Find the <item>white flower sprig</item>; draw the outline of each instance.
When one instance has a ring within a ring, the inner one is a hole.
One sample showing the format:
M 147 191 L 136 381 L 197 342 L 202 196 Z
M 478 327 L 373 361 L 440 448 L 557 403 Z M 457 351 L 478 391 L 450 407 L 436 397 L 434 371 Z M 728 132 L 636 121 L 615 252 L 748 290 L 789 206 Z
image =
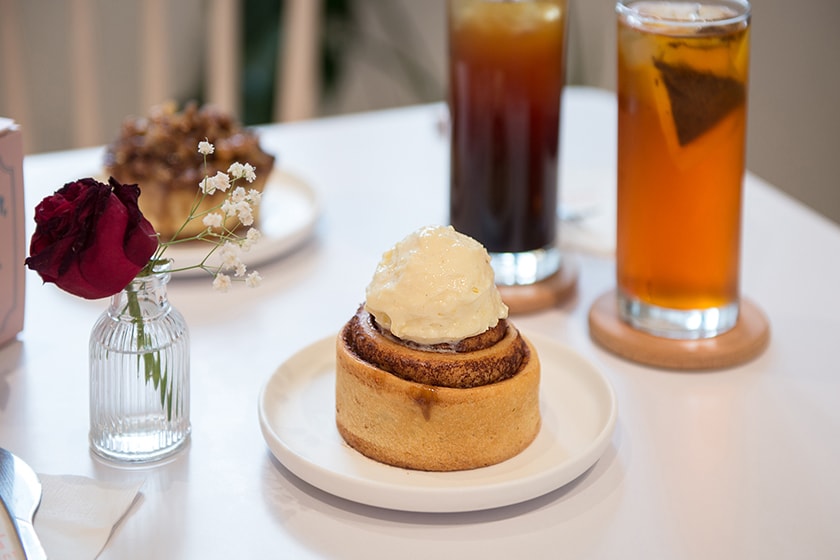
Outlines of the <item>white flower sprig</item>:
M 237 185 L 237 181 L 253 182 L 256 178 L 255 168 L 247 163 L 233 162 L 226 172 L 219 171 L 211 177 L 208 172 L 199 183 L 195 200 L 187 218 L 171 240 L 159 240 L 158 247 L 143 273 L 150 273 L 157 262 L 165 259 L 165 252 L 168 247 L 186 242 L 203 241 L 212 244 L 209 250 L 199 263 L 173 268 L 172 272 L 194 269 L 202 269 L 213 275 L 213 289 L 224 292 L 228 290 L 234 281 L 242 281 L 249 287 L 257 287 L 263 280 L 257 271 L 249 272 L 242 259 L 242 253 L 248 251 L 261 237 L 260 231 L 254 227 L 255 211 L 261 200 L 261 192 L 253 188 L 249 189 Z M 193 236 L 181 238 L 177 237 L 191 221 L 201 219 L 205 229 Z M 228 193 L 222 202 L 208 209 L 198 212 L 205 198 L 218 192 Z M 204 167 L 207 171 L 207 157 L 215 152 L 215 146 L 207 140 L 198 143 L 198 152 L 204 157 Z M 218 252 L 218 264 L 209 264 L 210 257 Z M 240 226 L 248 228 L 242 234 Z

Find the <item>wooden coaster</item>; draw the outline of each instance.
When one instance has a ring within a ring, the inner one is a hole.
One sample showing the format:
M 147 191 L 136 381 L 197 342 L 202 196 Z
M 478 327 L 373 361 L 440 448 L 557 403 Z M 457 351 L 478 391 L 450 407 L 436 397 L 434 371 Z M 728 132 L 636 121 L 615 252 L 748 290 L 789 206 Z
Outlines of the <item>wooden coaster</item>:
M 560 270 L 551 276 L 537 283 L 526 285 L 507 286 L 501 285 L 497 286 L 504 302 L 509 307 L 510 314 L 521 314 L 530 313 L 553 307 L 561 303 L 574 292 L 577 284 L 578 272 L 578 265 L 574 260 L 564 255 Z
M 770 333 L 769 321 L 761 310 L 749 300 L 741 300 L 738 321 L 733 329 L 716 337 L 694 340 L 677 340 L 658 337 L 635 329 L 619 317 L 616 291 L 612 290 L 599 297 L 589 310 L 589 325 L 591 338 L 606 349 L 631 361 L 656 367 L 685 370 L 705 370 L 727 368 L 747 362 L 759 355 L 769 343 Z

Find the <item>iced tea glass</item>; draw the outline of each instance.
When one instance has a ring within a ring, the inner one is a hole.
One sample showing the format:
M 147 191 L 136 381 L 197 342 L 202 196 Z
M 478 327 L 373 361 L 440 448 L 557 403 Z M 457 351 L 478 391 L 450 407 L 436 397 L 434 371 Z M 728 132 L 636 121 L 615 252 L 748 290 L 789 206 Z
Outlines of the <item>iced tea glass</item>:
M 561 98 L 565 79 L 567 0 L 514 1 L 472 0 L 448 0 L 449 73 L 449 101 L 451 121 L 450 221 L 455 229 L 476 239 L 488 249 L 498 285 L 533 284 L 559 271 L 560 253 L 556 243 Z
M 638 329 L 666 338 L 693 339 L 713 337 L 729 330 L 737 323 L 739 304 L 740 229 L 747 107 L 750 7 L 746 0 L 704 0 L 697 2 L 642 0 L 620 0 L 616 7 L 618 23 L 618 121 L 617 287 L 619 311 L 623 319 Z

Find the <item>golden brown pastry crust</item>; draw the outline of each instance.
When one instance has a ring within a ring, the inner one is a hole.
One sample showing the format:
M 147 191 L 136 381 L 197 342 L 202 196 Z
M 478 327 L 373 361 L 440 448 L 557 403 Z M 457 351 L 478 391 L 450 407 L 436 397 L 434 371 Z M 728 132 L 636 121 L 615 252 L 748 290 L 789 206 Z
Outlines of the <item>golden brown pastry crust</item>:
M 252 183 L 237 183 L 248 189 L 264 190 L 267 179 L 273 167 L 275 158 L 261 149 L 256 134 L 244 128 L 229 115 L 209 105 L 199 108 L 195 102 L 189 102 L 180 113 L 172 103 L 153 108 L 147 116 L 127 118 L 123 123 L 119 136 L 107 147 L 105 157 L 105 172 L 122 183 L 139 185 L 142 192 L 137 204 L 164 240 L 174 236 L 185 220 L 196 201 L 200 182 L 205 177 L 204 158 L 197 150 L 199 142 L 206 139 L 214 144 L 215 152 L 207 157 L 207 174 L 212 177 L 218 171 L 226 172 L 233 162 L 250 163 L 256 169 L 256 180 Z M 206 197 L 199 208 L 199 214 L 222 203 L 226 197 L 225 193 L 218 192 Z M 201 219 L 192 221 L 178 236 L 182 238 L 195 235 L 205 229 Z M 238 227 L 236 218 L 228 218 L 224 224 L 229 228 Z
M 507 330 L 524 342 L 525 355 L 517 372 L 504 380 L 470 388 L 441 387 L 407 380 L 392 374 L 362 359 L 355 351 L 349 321 L 336 338 L 336 421 L 339 432 L 349 445 L 368 457 L 386 464 L 418 470 L 447 471 L 471 469 L 495 464 L 517 455 L 533 441 L 540 429 L 539 395 L 540 365 L 535 348 L 508 323 Z M 448 354 L 431 353 L 437 356 Z

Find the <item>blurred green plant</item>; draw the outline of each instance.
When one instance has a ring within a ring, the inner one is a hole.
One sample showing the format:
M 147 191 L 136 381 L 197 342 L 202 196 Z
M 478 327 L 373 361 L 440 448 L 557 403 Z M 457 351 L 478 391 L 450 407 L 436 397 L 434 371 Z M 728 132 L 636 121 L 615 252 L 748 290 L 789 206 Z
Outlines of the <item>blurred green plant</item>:
M 358 12 L 360 0 L 322 0 L 322 7 L 319 60 L 320 102 L 330 99 L 338 90 L 345 76 L 346 61 L 349 53 L 356 53 L 364 60 L 399 80 L 418 102 L 437 100 L 442 97 L 442 88 L 431 72 L 421 63 L 423 53 L 412 52 L 421 45 L 418 34 L 401 2 L 390 0 L 372 0 L 367 3 L 385 34 L 385 38 L 378 38 L 361 32 Z M 272 122 L 278 59 L 282 37 L 281 21 L 284 4 L 283 0 L 245 0 L 243 4 L 242 121 L 247 125 Z M 397 44 L 414 45 L 412 49 L 400 48 Z
M 281 23 L 284 4 L 281 0 L 244 0 L 243 5 L 243 53 L 242 72 L 243 82 L 241 120 L 247 125 L 271 122 L 273 118 L 274 92 L 282 35 Z M 320 51 L 320 83 L 322 96 L 332 95 L 341 79 L 344 55 L 350 42 L 355 38 L 354 14 L 351 0 L 323 0 L 322 5 L 322 27 Z

